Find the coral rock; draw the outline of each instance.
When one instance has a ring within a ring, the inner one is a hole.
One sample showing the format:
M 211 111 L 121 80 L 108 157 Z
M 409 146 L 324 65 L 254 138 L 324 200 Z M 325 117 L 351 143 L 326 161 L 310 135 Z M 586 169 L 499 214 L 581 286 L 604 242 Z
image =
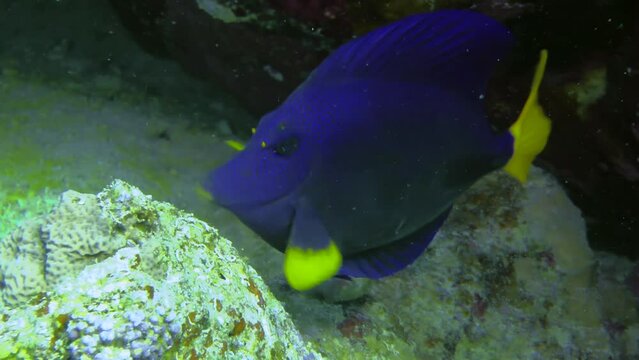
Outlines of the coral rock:
M 280 303 L 275 299 L 258 274 L 241 260 L 229 241 L 219 236 L 215 229 L 166 203 L 155 202 L 135 188 L 120 181 L 116 181 L 97 196 L 66 192 L 55 209 L 39 223 L 21 228 L 3 243 L 3 257 L 18 255 L 23 275 L 32 273 L 29 286 L 13 292 L 11 299 L 22 297 L 21 301 L 5 301 L 0 326 L 0 358 L 41 358 L 152 359 L 168 355 L 183 358 L 278 358 L 313 359 L 321 357 L 308 348 Z M 45 245 L 38 249 L 35 241 L 20 242 L 15 239 L 41 239 Z M 5 266 L 3 276 L 7 278 L 16 264 Z M 56 257 L 56 266 L 47 266 L 49 254 Z M 69 272 L 62 277 L 62 268 Z M 69 265 L 62 267 L 65 258 Z

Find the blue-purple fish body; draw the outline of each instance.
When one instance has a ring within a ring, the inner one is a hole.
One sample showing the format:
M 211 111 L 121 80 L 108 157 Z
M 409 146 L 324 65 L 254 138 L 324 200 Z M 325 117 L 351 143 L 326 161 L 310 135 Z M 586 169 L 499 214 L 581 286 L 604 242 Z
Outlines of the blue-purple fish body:
M 550 131 L 550 123 L 537 103 L 537 92 L 546 60 L 544 51 L 536 73 L 531 94 L 519 118 L 507 133 L 496 134 L 486 118 L 483 102 L 485 88 L 494 66 L 504 58 L 512 43 L 510 32 L 489 17 L 466 11 L 440 11 L 408 17 L 353 40 L 333 52 L 279 108 L 263 117 L 247 146 L 230 161 L 212 173 L 206 185 L 216 201 L 230 210 L 268 242 L 285 253 L 284 272 L 291 286 L 300 290 L 309 289 L 334 276 L 380 278 L 395 273 L 413 262 L 426 248 L 444 221 L 454 200 L 483 175 L 501 167 L 521 181 L 525 181 L 531 161 L 544 147 Z

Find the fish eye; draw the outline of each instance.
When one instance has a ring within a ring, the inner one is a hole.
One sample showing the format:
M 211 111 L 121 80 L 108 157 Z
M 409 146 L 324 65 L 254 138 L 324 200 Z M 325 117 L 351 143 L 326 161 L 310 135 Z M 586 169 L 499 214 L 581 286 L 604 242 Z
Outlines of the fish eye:
M 278 143 L 273 146 L 273 152 L 280 156 L 289 156 L 297 150 L 298 146 L 298 137 L 289 137 Z

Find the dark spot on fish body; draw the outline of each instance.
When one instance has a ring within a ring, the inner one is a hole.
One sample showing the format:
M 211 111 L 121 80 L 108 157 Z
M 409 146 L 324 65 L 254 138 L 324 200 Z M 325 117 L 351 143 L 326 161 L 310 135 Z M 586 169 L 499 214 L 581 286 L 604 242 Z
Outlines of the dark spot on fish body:
M 298 148 L 299 144 L 299 140 L 296 136 L 292 136 L 283 140 L 279 142 L 273 146 L 273 152 L 277 155 L 284 157 L 287 157 L 293 154 Z

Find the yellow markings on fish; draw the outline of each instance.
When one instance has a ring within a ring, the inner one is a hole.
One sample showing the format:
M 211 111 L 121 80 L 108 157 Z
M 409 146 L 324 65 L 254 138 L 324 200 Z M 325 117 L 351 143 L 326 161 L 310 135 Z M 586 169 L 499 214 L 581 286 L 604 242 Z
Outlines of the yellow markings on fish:
M 511 126 L 509 130 L 514 139 L 513 154 L 504 168 L 507 173 L 514 177 L 523 184 L 527 179 L 529 170 L 535 157 L 543 150 L 547 143 L 551 128 L 551 121 L 544 113 L 538 101 L 538 92 L 543 76 L 548 56 L 547 50 L 542 50 L 533 80 L 529 96 L 516 122 Z
M 235 140 L 228 140 L 224 142 L 227 144 L 227 145 L 235 150 L 240 151 L 244 150 L 245 146 L 245 144 L 239 141 Z
M 251 128 L 251 133 L 254 134 L 255 134 L 256 130 L 256 128 Z
M 203 199 L 208 201 L 212 201 L 214 200 L 211 194 L 200 185 L 198 184 L 195 188 L 195 192 L 197 196 Z
M 267 146 L 266 142 L 264 141 L 261 142 L 261 147 L 264 148 L 268 147 Z
M 324 282 L 338 273 L 342 263 L 342 256 L 338 248 L 334 242 L 330 241 L 329 245 L 325 248 L 321 249 L 305 249 L 293 246 L 288 246 L 285 252 L 284 271 L 285 276 L 290 286 L 294 289 L 300 291 L 308 290 Z

